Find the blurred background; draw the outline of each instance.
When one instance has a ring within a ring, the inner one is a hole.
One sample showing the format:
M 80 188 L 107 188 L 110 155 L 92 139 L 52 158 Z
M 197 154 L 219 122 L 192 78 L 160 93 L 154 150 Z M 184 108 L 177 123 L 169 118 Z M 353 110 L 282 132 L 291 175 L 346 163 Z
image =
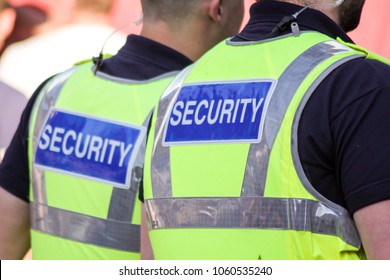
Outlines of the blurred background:
M 386 22 L 387 13 L 390 9 L 390 0 L 367 0 L 365 6 L 362 18 L 361 23 L 357 30 L 353 31 L 350 35 L 355 42 L 360 45 L 385 57 L 390 59 L 390 32 L 386 32 L 390 24 Z M 117 0 L 112 11 L 112 24 L 117 27 L 121 27 L 138 18 L 141 14 L 139 0 Z M 48 3 L 55 0 L 11 0 L 10 3 L 16 6 L 31 5 L 39 8 L 45 11 L 49 7 Z M 140 30 L 141 26 L 132 26 L 124 29 L 123 31 L 127 33 L 133 32 L 137 34 Z M 255 0 L 245 0 L 248 7 Z
M 64 50 L 59 50 L 59 46 L 69 42 L 78 48 L 72 49 L 72 45 L 66 45 L 68 53 L 72 54 L 88 43 L 96 49 L 88 49 L 86 57 L 84 51 L 82 58 L 86 58 L 97 55 L 111 31 L 104 33 L 99 33 L 98 37 L 99 41 L 93 41 L 91 36 L 80 36 L 76 38 L 69 36 L 64 41 L 58 42 L 57 46 L 52 46 L 47 41 L 40 41 L 39 48 L 35 49 L 37 42 L 23 44 L 29 39 L 44 34 L 49 34 L 60 25 L 55 22 L 49 21 L 54 7 L 58 8 L 56 12 L 57 20 L 63 20 L 69 15 L 59 6 L 70 2 L 70 0 L 9 0 L 10 4 L 16 9 L 16 19 L 14 29 L 0 49 L 0 80 L 4 81 L 28 97 L 30 96 L 39 83 L 50 76 L 43 70 L 60 71 L 65 69 L 56 69 L 57 65 L 44 63 L 43 57 L 47 58 L 47 63 L 58 62 L 58 67 L 67 67 L 59 62 L 76 62 L 78 58 L 66 56 Z M 390 0 L 368 0 L 364 8 L 359 28 L 349 34 L 355 43 L 389 59 L 390 59 L 390 32 L 387 31 L 388 25 L 386 21 L 387 14 L 390 9 Z M 139 34 L 142 24 L 135 25 L 131 23 L 141 18 L 141 9 L 140 0 L 114 0 L 113 6 L 109 13 L 108 24 L 113 30 L 120 29 L 115 35 L 122 34 L 116 47 L 120 48 L 121 40 L 125 40 L 127 34 L 132 33 Z M 249 7 L 256 0 L 245 0 L 247 13 L 243 23 L 247 23 Z M 83 14 L 82 19 L 84 25 L 89 18 Z M 47 55 L 55 50 L 60 51 L 53 54 L 54 59 Z M 112 35 L 109 42 L 116 41 Z M 82 27 L 78 26 L 75 30 L 77 31 Z M 64 59 L 58 59 L 59 54 Z M 28 254 L 25 259 L 31 259 Z M 27 82 L 31 78 L 31 85 Z M 82 39 L 87 39 L 83 43 Z M 37 67 L 41 70 L 36 71 Z

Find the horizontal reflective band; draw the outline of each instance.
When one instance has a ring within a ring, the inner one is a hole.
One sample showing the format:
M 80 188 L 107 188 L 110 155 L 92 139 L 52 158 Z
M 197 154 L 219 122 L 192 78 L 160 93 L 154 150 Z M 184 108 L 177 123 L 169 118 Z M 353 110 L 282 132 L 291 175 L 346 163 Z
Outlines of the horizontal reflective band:
M 59 209 L 36 203 L 31 203 L 32 217 L 32 229 L 45 233 L 67 239 L 84 243 L 124 251 L 140 253 L 140 226 L 113 220 L 107 220 Z
M 148 218 L 152 229 L 185 228 L 249 228 L 279 230 L 289 230 L 306 231 L 314 233 L 337 236 L 347 243 L 356 247 L 360 247 L 360 242 L 355 226 L 350 217 L 341 215 L 333 210 L 328 208 L 320 202 L 302 199 L 275 198 L 253 197 L 242 197 L 238 198 L 198 198 L 194 199 L 190 198 L 166 198 L 147 200 L 145 203 L 148 210 Z

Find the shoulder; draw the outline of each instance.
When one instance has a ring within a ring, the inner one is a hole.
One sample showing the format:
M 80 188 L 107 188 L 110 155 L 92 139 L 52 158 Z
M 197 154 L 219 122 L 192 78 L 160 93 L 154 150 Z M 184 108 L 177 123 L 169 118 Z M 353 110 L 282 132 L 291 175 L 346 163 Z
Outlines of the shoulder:
M 341 72 L 348 72 L 352 75 L 348 75 L 346 81 L 354 80 L 357 82 L 364 83 L 369 82 L 369 84 L 373 86 L 378 85 L 390 85 L 390 79 L 388 78 L 390 74 L 390 65 L 377 60 L 361 58 L 362 59 L 356 59 L 348 62 L 342 65 L 339 70 Z
M 388 78 L 390 74 L 390 66 L 378 61 L 360 58 L 345 63 L 330 73 L 317 88 L 306 105 L 300 123 L 299 134 L 300 156 L 307 174 L 314 187 L 323 195 L 334 202 L 346 206 L 351 213 L 374 202 L 390 198 L 390 188 L 386 185 L 390 180 L 390 173 L 387 167 L 390 163 L 388 156 L 390 149 L 388 142 L 390 135 L 389 127 L 386 121 L 390 116 L 390 82 Z
M 347 62 L 338 67 L 334 72 L 329 75 L 329 77 L 335 79 L 336 82 L 342 82 L 346 83 L 350 82 L 363 84 L 368 82 L 370 86 L 381 85 L 390 85 L 390 79 L 388 79 L 390 72 L 390 65 L 389 65 L 377 60 L 363 58 L 359 58 Z M 343 77 L 339 77 L 336 80 L 338 74 L 343 74 Z
M 333 112 L 334 116 L 337 116 L 356 102 L 362 99 L 384 98 L 390 100 L 390 94 L 383 95 L 382 93 L 390 91 L 390 66 L 380 61 L 362 58 L 359 58 L 346 62 L 330 73 L 318 87 L 317 94 L 325 94 L 329 100 L 329 104 L 333 105 Z M 377 95 L 381 93 L 381 97 Z

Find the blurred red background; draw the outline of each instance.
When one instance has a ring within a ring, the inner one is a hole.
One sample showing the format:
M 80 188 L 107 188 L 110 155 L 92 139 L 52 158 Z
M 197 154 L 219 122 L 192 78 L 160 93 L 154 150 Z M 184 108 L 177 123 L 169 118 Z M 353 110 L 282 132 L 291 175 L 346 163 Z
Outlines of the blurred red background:
M 390 59 L 390 32 L 387 32 L 386 25 L 389 25 L 386 21 L 387 14 L 390 9 L 390 0 L 376 0 L 374 1 L 367 1 L 363 11 L 361 23 L 357 30 L 350 33 L 350 36 L 354 39 L 356 43 L 366 48 Z M 141 14 L 141 9 L 139 0 L 118 0 L 112 14 L 112 22 L 117 27 L 121 27 L 139 18 Z M 34 4 L 44 9 L 47 7 L 47 3 L 55 0 L 11 0 L 11 3 L 15 5 Z M 139 33 L 141 26 L 129 26 L 124 29 L 125 32 Z M 249 7 L 255 0 L 245 0 L 247 6 Z M 244 23 L 246 22 L 248 17 L 246 16 Z
M 366 1 L 362 16 L 361 23 L 357 29 L 349 34 L 354 41 L 358 44 L 389 59 L 390 59 L 390 32 L 387 32 L 387 25 L 389 25 L 386 21 L 387 14 L 390 9 L 390 0 L 374 0 L 372 1 Z M 116 3 L 112 13 L 112 24 L 118 28 L 122 27 L 140 18 L 141 14 L 141 8 L 139 0 L 116 0 Z M 46 10 L 50 1 L 56 1 L 54 0 L 10 0 L 10 3 L 15 6 L 28 5 L 34 5 L 44 10 Z M 140 32 L 141 26 L 130 25 L 123 29 L 124 32 L 137 34 Z M 243 24 L 247 22 L 248 18 L 249 6 L 256 0 L 245 0 L 247 11 Z M 30 254 L 25 257 L 30 260 Z

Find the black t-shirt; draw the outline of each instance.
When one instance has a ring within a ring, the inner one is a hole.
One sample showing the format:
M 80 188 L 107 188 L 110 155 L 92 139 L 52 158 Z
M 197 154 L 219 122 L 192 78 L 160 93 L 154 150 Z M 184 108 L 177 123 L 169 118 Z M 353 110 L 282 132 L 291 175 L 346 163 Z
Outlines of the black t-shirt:
M 345 207 L 352 213 L 365 206 L 390 198 L 390 148 L 388 144 L 390 138 L 389 111 L 390 101 L 390 67 L 375 60 L 357 59 L 344 64 L 332 72 L 318 87 L 305 107 L 298 129 L 299 153 L 306 175 L 316 190 L 325 197 L 334 202 Z M 149 41 L 148 48 L 140 42 L 126 45 L 116 56 L 104 62 L 102 69 L 105 73 L 124 78 L 137 79 L 147 79 L 170 70 L 177 70 L 169 64 L 164 56 L 157 55 L 153 46 L 159 49 L 155 43 Z M 28 201 L 27 129 L 32 100 L 27 107 L 15 137 L 0 168 L 0 185 L 17 196 Z M 251 19 L 242 32 L 233 40 L 258 40 L 267 37 L 284 16 L 292 15 L 303 7 L 281 2 L 266 1 L 253 4 L 251 8 Z M 348 43 L 353 41 L 330 19 L 318 11 L 308 9 L 299 15 L 297 21 L 301 30 L 314 30 L 335 38 L 339 37 Z M 166 49 L 170 56 L 178 59 L 177 64 L 175 59 L 167 59 L 181 70 L 189 60 Z M 135 40 L 144 41 L 144 38 L 130 36 L 129 41 Z M 157 72 L 149 70 L 142 66 L 144 62 Z M 284 32 L 290 32 L 288 28 Z
M 309 100 L 303 112 L 298 129 L 298 146 L 299 156 L 308 179 L 317 191 L 325 197 L 334 202 L 345 207 L 352 213 L 359 209 L 371 204 L 390 198 L 390 80 L 390 66 L 377 61 L 361 58 L 346 63 L 334 70 L 317 88 Z M 266 1 L 254 4 L 251 8 L 251 19 L 242 32 L 232 40 L 234 41 L 255 40 L 279 36 L 291 32 L 289 27 L 279 32 L 271 33 L 275 26 L 286 16 L 293 15 L 303 7 L 287 3 Z M 298 16 L 297 22 L 301 31 L 312 30 L 323 33 L 333 38 L 338 37 L 347 42 L 353 41 L 328 17 L 316 10 L 307 9 Z
M 108 75 L 120 78 L 135 80 L 148 80 L 173 71 L 178 71 L 193 63 L 189 58 L 170 48 L 141 36 L 129 35 L 125 44 L 116 55 L 108 59 L 104 60 L 100 71 Z M 36 98 L 40 90 L 45 83 L 45 81 L 35 92 L 30 99 L 24 111 L 17 130 L 0 166 L 0 186 L 9 192 L 27 202 L 29 201 L 29 172 L 27 151 L 29 122 L 30 114 Z

